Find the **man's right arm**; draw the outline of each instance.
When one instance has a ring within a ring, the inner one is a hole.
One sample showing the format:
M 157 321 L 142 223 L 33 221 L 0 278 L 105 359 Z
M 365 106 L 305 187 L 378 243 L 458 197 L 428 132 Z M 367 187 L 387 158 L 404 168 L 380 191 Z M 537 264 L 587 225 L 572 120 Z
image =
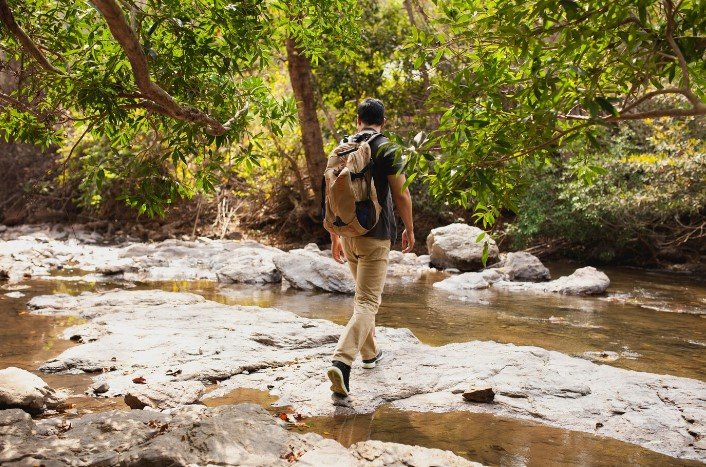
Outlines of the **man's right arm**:
M 402 243 L 403 253 L 411 252 L 415 243 L 412 208 L 412 201 L 410 192 L 408 188 L 404 187 L 407 177 L 403 174 L 395 174 L 393 175 L 388 175 L 388 180 L 390 187 L 392 197 L 397 211 L 405 226 L 405 229 L 402 235 Z

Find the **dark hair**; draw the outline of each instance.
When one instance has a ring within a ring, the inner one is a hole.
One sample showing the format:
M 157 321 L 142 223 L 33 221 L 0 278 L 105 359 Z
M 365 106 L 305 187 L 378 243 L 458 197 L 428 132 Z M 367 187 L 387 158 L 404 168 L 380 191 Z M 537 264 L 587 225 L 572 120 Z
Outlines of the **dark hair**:
M 357 106 L 357 114 L 363 124 L 376 125 L 382 125 L 385 119 L 384 110 L 384 106 L 381 100 L 373 98 L 366 98 Z

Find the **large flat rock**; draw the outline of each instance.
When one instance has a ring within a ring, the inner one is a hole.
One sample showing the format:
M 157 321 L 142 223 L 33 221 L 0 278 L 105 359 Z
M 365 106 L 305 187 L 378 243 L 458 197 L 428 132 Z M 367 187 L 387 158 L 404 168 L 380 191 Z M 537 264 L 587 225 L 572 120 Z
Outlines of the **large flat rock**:
M 81 466 L 85 465 L 118 466 L 166 465 L 278 466 L 296 465 L 309 466 L 332 465 L 365 466 L 421 466 L 440 465 L 456 467 L 481 466 L 446 451 L 374 441 L 359 443 L 347 449 L 337 442 L 312 433 L 303 435 L 288 431 L 278 425 L 275 418 L 263 409 L 253 403 L 212 408 L 191 406 L 169 413 L 159 413 L 136 410 L 128 412 L 115 411 L 88 415 L 68 421 L 56 419 L 35 422 L 20 411 L 11 410 L 0 412 L 0 465 L 24 465 Z
M 406 410 L 443 412 L 460 410 L 484 412 L 530 420 L 562 428 L 598 434 L 637 444 L 665 454 L 706 461 L 706 383 L 684 378 L 629 371 L 538 348 L 488 342 L 467 342 L 434 347 L 422 344 L 406 329 L 378 328 L 379 342 L 388 354 L 386 360 L 373 371 L 354 366 L 351 379 L 352 397 L 343 406 L 333 405 L 325 372 L 342 327 L 324 320 L 307 319 L 276 309 L 222 305 L 205 300 L 190 304 L 190 294 L 173 293 L 173 303 L 145 305 L 139 292 L 88 294 L 54 303 L 52 308 L 32 310 L 41 313 L 81 314 L 87 303 L 93 304 L 93 317 L 88 323 L 65 330 L 67 336 L 89 336 L 95 341 L 73 347 L 42 366 L 45 371 L 83 371 L 108 370 L 94 379 L 110 383 L 109 395 L 122 395 L 135 386 L 131 379 L 139 376 L 152 383 L 192 380 L 221 381 L 221 388 L 208 395 L 216 397 L 240 386 L 269 390 L 280 397 L 279 404 L 292 405 L 302 414 L 319 415 L 372 411 L 384 403 Z M 459 394 L 471 386 L 491 386 L 496 394 L 494 404 L 469 403 Z M 134 303 L 128 305 L 130 294 L 134 294 Z

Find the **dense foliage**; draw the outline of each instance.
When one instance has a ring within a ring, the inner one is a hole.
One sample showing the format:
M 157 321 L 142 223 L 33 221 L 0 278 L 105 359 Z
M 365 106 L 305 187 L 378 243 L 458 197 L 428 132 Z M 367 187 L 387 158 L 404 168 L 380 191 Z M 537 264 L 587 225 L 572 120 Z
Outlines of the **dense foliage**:
M 614 125 L 623 121 L 661 116 L 704 115 L 706 86 L 706 2 L 697 0 L 673 1 L 622 1 L 604 0 L 577 2 L 573 0 L 497 1 L 452 0 L 437 3 L 427 27 L 416 30 L 408 46 L 418 54 L 417 63 L 432 65 L 434 87 L 428 103 L 441 113 L 440 123 L 420 151 L 410 151 L 413 165 L 428 179 L 433 193 L 477 208 L 480 219 L 491 222 L 501 206 L 515 209 L 518 196 L 527 185 L 524 170 L 557 155 L 557 148 L 579 137 L 586 144 L 595 144 L 597 126 Z M 644 110 L 643 105 L 664 94 L 680 96 L 683 100 L 669 100 L 674 105 Z
M 605 131 L 597 135 L 601 149 L 568 148 L 565 152 L 566 162 L 560 165 L 546 166 L 531 173 L 532 184 L 519 204 L 516 220 L 507 229 L 515 242 L 515 247 L 523 248 L 537 241 L 550 241 L 565 254 L 606 262 L 637 257 L 648 263 L 688 261 L 704 253 L 706 234 L 706 125 L 699 121 L 681 122 L 666 118 L 633 123 L 616 132 Z
M 382 98 L 388 107 L 388 130 L 406 159 L 408 180 L 427 213 L 454 218 L 460 205 L 480 223 L 490 227 L 503 209 L 519 213 L 515 234 L 520 242 L 573 230 L 586 232 L 618 215 L 616 197 L 640 203 L 634 224 L 663 223 L 675 215 L 688 226 L 693 212 L 666 199 L 682 197 L 697 203 L 700 195 L 681 192 L 687 185 L 698 191 L 700 184 L 687 182 L 703 175 L 703 145 L 695 143 L 677 156 L 658 144 L 688 144 L 678 131 L 656 132 L 653 119 L 668 116 L 676 129 L 684 119 L 706 115 L 706 2 L 699 0 L 647 0 L 578 2 L 574 0 L 398 0 L 254 1 L 224 2 L 101 0 L 0 0 L 0 131 L 6 139 L 60 148 L 61 159 L 53 181 L 80 188 L 73 200 L 86 210 L 100 207 L 106 200 L 123 199 L 138 213 L 162 215 L 169 204 L 202 192 L 224 197 L 255 197 L 267 218 L 297 226 L 305 219 L 313 227 L 312 206 L 317 174 L 311 163 L 311 141 L 304 141 L 304 115 L 323 135 L 322 153 L 353 128 L 355 103 L 368 95 Z M 293 97 L 292 53 L 304 55 L 297 79 L 314 93 L 307 111 Z M 647 119 L 654 145 L 646 148 L 627 135 Z M 618 182 L 636 171 L 652 176 L 630 189 Z M 623 245 L 634 244 L 634 231 L 616 233 Z M 657 154 L 651 163 L 631 158 L 630 154 Z M 677 241 L 681 231 L 667 230 L 663 241 Z M 648 189 L 661 186 L 660 197 Z

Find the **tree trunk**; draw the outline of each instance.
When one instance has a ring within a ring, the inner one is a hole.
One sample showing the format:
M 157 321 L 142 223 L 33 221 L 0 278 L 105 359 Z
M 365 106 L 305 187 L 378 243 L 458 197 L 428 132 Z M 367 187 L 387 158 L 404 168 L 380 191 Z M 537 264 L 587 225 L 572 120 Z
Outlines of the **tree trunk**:
M 286 40 L 288 70 L 296 101 L 299 121 L 310 186 L 315 195 L 315 202 L 314 206 L 317 211 L 321 201 L 321 182 L 326 163 L 326 156 L 324 151 L 322 134 L 317 114 L 316 101 L 312 81 L 311 66 L 308 59 L 296 45 L 292 38 Z

